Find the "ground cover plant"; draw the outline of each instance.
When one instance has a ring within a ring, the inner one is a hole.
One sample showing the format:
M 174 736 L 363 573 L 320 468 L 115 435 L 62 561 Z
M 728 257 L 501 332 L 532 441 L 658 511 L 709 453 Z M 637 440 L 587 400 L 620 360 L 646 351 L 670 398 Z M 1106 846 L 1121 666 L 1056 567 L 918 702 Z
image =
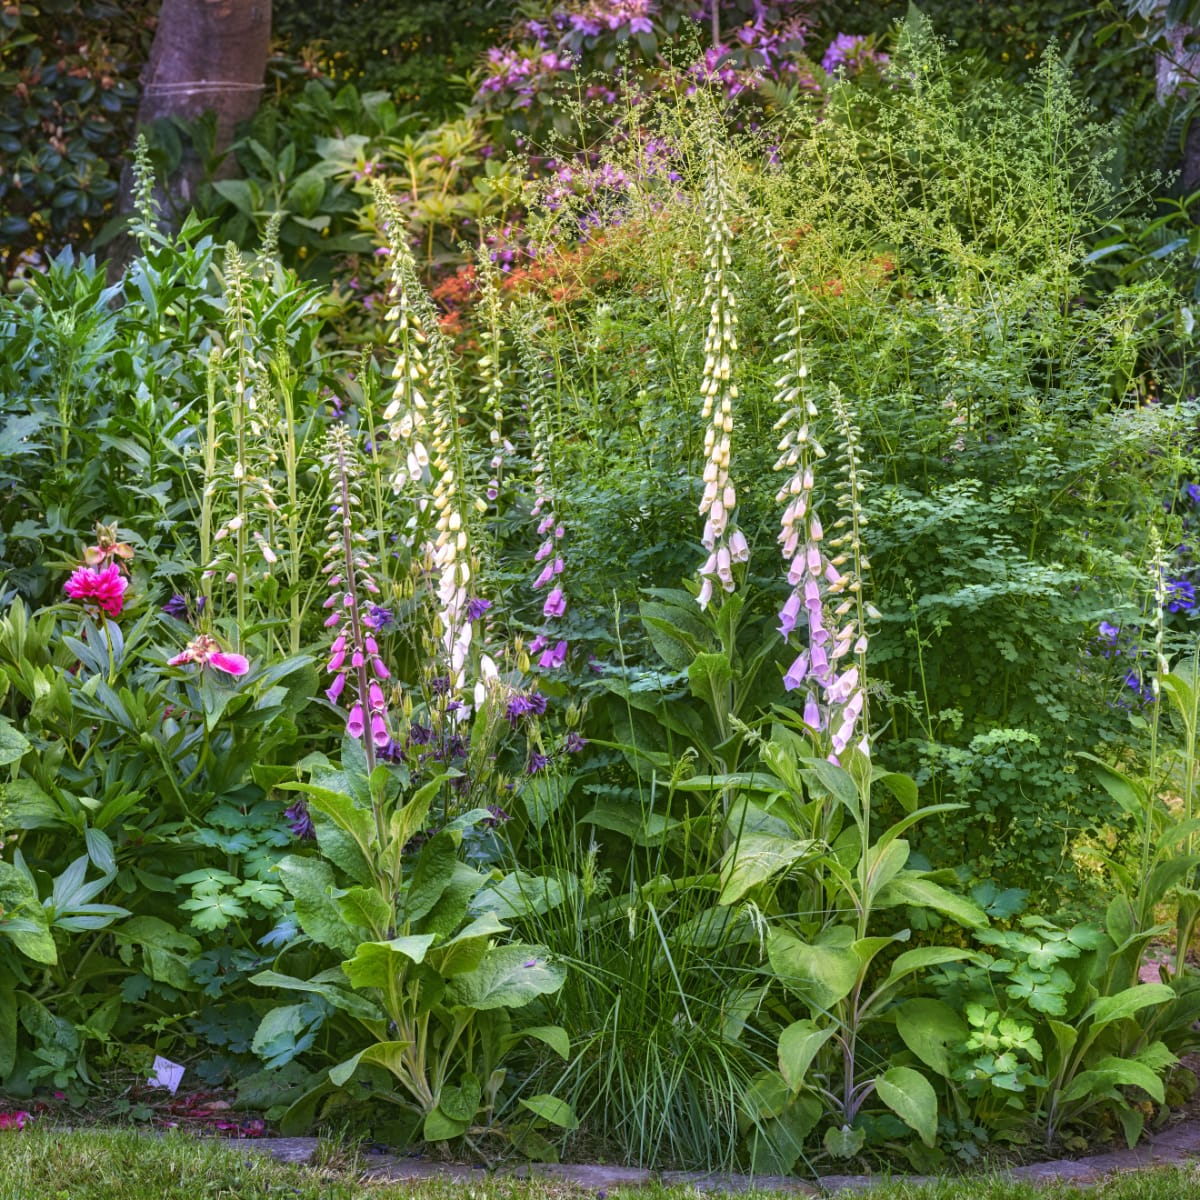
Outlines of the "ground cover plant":
M 1053 50 L 1022 85 L 979 75 L 914 16 L 870 68 L 752 128 L 742 99 L 700 79 L 652 104 L 635 88 L 604 108 L 605 143 L 568 175 L 536 168 L 521 186 L 522 249 L 482 236 L 465 270 L 427 291 L 430 238 L 406 180 L 363 171 L 373 306 L 338 337 L 348 293 L 299 276 L 282 261 L 288 218 L 277 212 L 254 252 L 216 243 L 211 220 L 162 230 L 148 145 L 138 151 L 133 231 L 141 252 L 113 283 L 94 259 L 66 251 L 0 299 L 5 613 L 0 628 L 0 1087 L 18 1103 L 80 1103 L 109 1076 L 168 1056 L 289 1132 L 337 1124 L 397 1145 L 442 1143 L 486 1160 L 598 1151 L 630 1162 L 792 1173 L 863 1160 L 938 1170 L 1007 1152 L 1138 1138 L 1195 1084 L 1178 1060 L 1195 1048 L 1200 986 L 1186 959 L 1196 920 L 1194 409 L 1177 293 L 1155 273 L 1114 280 L 1094 251 L 1108 224 L 1145 210 L 1149 184 L 1121 178 Z M 394 111 L 363 103 L 378 136 L 399 139 Z

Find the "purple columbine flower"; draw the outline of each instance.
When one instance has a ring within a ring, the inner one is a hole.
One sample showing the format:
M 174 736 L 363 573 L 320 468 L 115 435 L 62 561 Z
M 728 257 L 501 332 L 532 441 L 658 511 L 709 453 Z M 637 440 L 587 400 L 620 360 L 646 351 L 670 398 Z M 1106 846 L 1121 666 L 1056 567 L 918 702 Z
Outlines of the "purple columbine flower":
M 315 838 L 315 829 L 304 800 L 298 800 L 284 811 L 284 815 L 295 837 L 300 840 L 310 840 Z
M 473 622 L 481 619 L 484 615 L 492 606 L 492 601 L 481 598 L 473 598 L 468 601 L 466 612 L 466 616 L 467 620 Z
M 487 810 L 490 815 L 481 822 L 484 828 L 495 829 L 501 824 L 508 821 L 510 817 L 503 809 L 495 805 L 488 805 Z
M 588 743 L 578 732 L 573 730 L 568 732 L 563 747 L 566 753 L 573 754 L 582 752 Z
M 529 762 L 527 768 L 527 774 L 532 775 L 543 771 L 550 763 L 550 757 L 536 751 L 531 752 Z
M 392 626 L 395 622 L 395 615 L 392 610 L 377 604 L 371 604 L 364 618 L 364 622 L 372 628 L 378 631 L 382 631 Z

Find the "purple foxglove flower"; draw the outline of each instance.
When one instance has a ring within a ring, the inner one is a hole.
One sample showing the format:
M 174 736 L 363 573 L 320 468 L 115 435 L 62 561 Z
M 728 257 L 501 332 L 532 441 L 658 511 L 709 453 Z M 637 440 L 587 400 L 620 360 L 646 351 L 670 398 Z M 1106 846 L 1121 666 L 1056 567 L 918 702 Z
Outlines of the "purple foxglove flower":
M 822 570 L 822 559 L 819 546 L 814 543 L 809 543 L 806 547 L 806 566 L 809 573 L 815 580 L 820 577 Z
M 548 639 L 544 634 L 539 634 L 533 640 L 528 647 L 530 655 L 538 655 L 548 644 Z
M 390 678 L 390 673 L 388 669 L 381 659 L 375 658 L 372 662 L 374 673 L 377 678 L 381 680 L 386 680 Z
M 729 541 L 729 550 L 732 561 L 738 563 L 746 563 L 749 559 L 749 548 L 745 537 L 740 529 L 736 529 L 731 535 Z
M 809 656 L 806 652 L 800 654 L 790 667 L 783 679 L 785 690 L 790 691 L 802 686 L 808 676 Z
M 555 587 L 547 597 L 543 609 L 543 615 L 549 617 L 560 617 L 564 615 L 567 607 L 565 598 L 560 587 Z
M 824 647 L 820 645 L 813 645 L 811 649 L 811 674 L 823 687 L 828 685 L 830 673 L 829 660 Z
M 710 578 L 704 577 L 697 599 L 698 604 L 702 611 L 706 609 L 708 604 L 711 602 L 713 594 L 713 584 Z
M 819 731 L 823 726 L 822 714 L 814 694 L 811 690 L 807 695 L 803 716 L 804 723 L 814 730 Z
M 858 668 L 853 666 L 834 681 L 827 690 L 827 700 L 834 704 L 844 704 L 849 698 L 858 680 Z
M 535 554 L 534 561 L 539 562 L 550 556 L 554 549 L 554 544 L 551 539 L 547 539 L 539 548 Z
M 345 682 L 345 675 L 340 673 L 334 677 L 330 687 L 324 692 L 331 703 L 336 703 L 344 688 Z
M 364 728 L 364 717 L 362 705 L 356 702 L 350 711 L 346 726 L 346 731 L 348 735 L 354 738 L 361 738 Z
M 805 583 L 805 605 L 808 610 L 813 613 L 819 613 L 821 610 L 821 596 L 819 587 L 815 579 L 809 578 Z
M 544 669 L 556 669 L 564 665 L 569 644 L 564 640 L 560 640 L 553 648 L 545 651 L 539 658 L 539 665 Z
M 372 681 L 369 686 L 369 707 L 372 712 L 381 712 L 385 707 L 384 695 L 381 688 L 377 682 Z
M 553 562 L 547 562 L 538 576 L 532 585 L 533 590 L 538 590 L 552 579 L 554 573 L 553 566 Z
M 801 604 L 799 595 L 793 592 L 786 601 L 779 614 L 780 622 L 779 631 L 785 639 L 789 636 L 795 627 L 800 612 Z
M 376 712 L 371 719 L 371 727 L 373 744 L 378 748 L 386 747 L 391 741 L 384 716 Z

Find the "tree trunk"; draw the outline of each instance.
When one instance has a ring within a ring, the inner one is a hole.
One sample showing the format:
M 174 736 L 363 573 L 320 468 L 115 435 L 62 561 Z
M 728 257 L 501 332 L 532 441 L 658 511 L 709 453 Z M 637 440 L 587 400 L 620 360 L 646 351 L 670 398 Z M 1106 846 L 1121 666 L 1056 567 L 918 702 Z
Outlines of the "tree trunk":
M 254 116 L 261 98 L 270 43 L 271 0 L 162 0 L 152 46 L 141 78 L 142 90 L 136 123 L 143 128 L 170 116 L 192 121 L 210 112 L 215 114 L 214 152 L 221 155 L 230 147 L 238 124 Z M 181 160 L 169 179 L 158 180 L 157 197 L 164 225 L 175 227 L 190 208 L 207 166 L 202 156 L 185 140 Z M 133 241 L 124 235 L 114 242 L 109 276 L 120 272 L 134 254 Z M 122 175 L 121 210 L 128 213 L 132 199 L 132 170 L 127 166 Z M 216 172 L 218 178 L 236 173 L 236 162 L 226 157 Z
M 142 76 L 143 88 L 138 113 L 138 126 L 146 126 L 165 117 L 180 117 L 191 121 L 210 111 L 216 114 L 216 151 L 223 152 L 230 146 L 237 124 L 254 116 L 260 101 L 270 42 L 271 0 L 163 0 L 150 56 Z M 169 182 L 185 206 L 193 195 L 202 164 L 184 161 L 177 176 Z
M 1158 54 L 1156 62 L 1156 89 L 1159 102 L 1164 104 L 1181 92 L 1186 92 L 1194 101 L 1200 77 L 1200 51 L 1187 49 L 1196 39 L 1197 29 L 1191 25 L 1180 24 L 1167 27 L 1166 37 L 1170 47 L 1170 52 Z M 1194 112 L 1189 117 L 1180 166 L 1179 189 L 1184 197 L 1200 188 L 1200 113 Z

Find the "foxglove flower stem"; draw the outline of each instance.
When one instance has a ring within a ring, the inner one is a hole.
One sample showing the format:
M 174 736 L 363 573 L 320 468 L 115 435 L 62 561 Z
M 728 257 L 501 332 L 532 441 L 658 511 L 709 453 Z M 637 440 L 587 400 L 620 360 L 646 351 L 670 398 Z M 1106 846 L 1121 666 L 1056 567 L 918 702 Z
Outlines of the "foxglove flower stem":
M 737 498 L 730 471 L 734 403 L 739 393 L 732 379 L 733 358 L 737 351 L 736 328 L 738 320 L 731 268 L 732 231 L 728 221 L 729 203 L 728 188 L 714 143 L 703 198 L 704 216 L 707 228 L 705 252 L 708 265 L 703 302 L 709 313 L 702 384 L 702 419 L 708 423 L 704 444 L 703 492 L 698 512 L 705 520 L 701 541 L 709 556 L 699 570 L 702 585 L 697 601 L 703 610 L 711 601 L 716 587 L 729 594 L 736 588 L 733 565 L 748 562 L 749 548 L 735 521 Z

